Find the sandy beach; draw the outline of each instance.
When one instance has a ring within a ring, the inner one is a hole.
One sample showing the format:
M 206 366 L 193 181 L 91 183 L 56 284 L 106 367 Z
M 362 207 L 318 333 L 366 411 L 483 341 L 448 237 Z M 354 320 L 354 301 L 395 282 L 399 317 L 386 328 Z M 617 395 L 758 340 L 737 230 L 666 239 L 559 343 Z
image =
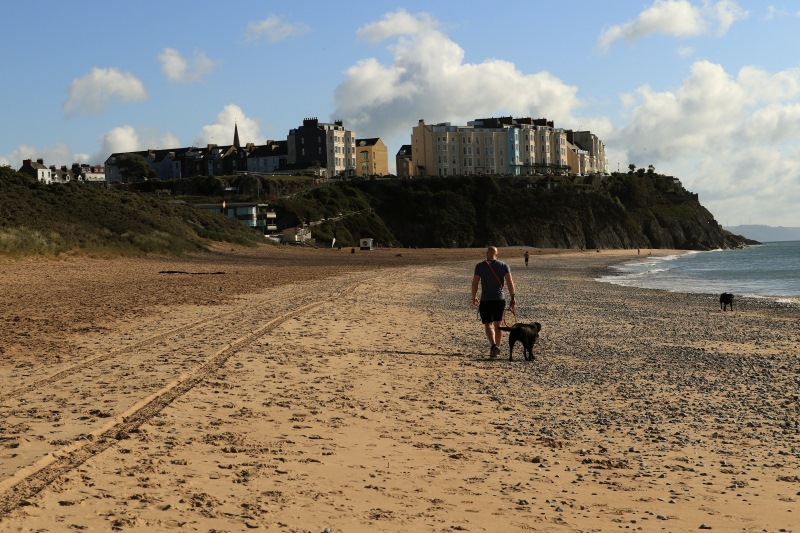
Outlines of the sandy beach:
M 276 247 L 249 249 L 228 246 L 187 258 L 0 260 L 0 531 L 271 531 L 294 532 L 731 531 L 800 532 L 800 309 L 741 297 L 733 312 L 721 312 L 717 297 L 628 288 L 593 281 L 610 265 L 636 257 L 636 251 L 569 252 L 531 249 L 530 267 L 524 267 L 522 248 L 501 249 L 499 258 L 510 263 L 517 287 L 520 321 L 538 321 L 545 327 L 533 361 L 524 361 L 519 346 L 511 362 L 505 337 L 500 360 L 487 358 L 489 347 L 468 296 L 472 269 L 484 250 L 323 250 Z

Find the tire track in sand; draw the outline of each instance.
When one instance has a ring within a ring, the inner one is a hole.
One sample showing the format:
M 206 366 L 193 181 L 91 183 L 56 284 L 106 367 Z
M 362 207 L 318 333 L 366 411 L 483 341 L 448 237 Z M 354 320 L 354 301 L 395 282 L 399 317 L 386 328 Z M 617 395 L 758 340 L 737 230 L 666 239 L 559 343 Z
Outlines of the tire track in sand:
M 178 398 L 200 383 L 228 361 L 233 355 L 265 334 L 290 319 L 308 312 L 334 299 L 351 294 L 359 284 L 353 284 L 333 297 L 313 301 L 273 319 L 219 349 L 202 362 L 148 397 L 140 401 L 125 412 L 113 418 L 105 425 L 86 435 L 85 439 L 71 444 L 49 454 L 30 466 L 22 468 L 0 483 L 0 518 L 7 515 L 61 476 L 75 469 L 89 459 L 109 448 L 121 440 Z M 84 361 L 39 381 L 44 382 L 64 372 L 89 365 L 89 361 Z M 204 320 L 185 326 L 190 329 L 208 321 Z M 174 330 L 154 337 L 160 337 L 174 334 Z M 145 344 L 152 341 L 152 337 L 139 342 Z M 104 354 L 92 360 L 112 356 Z

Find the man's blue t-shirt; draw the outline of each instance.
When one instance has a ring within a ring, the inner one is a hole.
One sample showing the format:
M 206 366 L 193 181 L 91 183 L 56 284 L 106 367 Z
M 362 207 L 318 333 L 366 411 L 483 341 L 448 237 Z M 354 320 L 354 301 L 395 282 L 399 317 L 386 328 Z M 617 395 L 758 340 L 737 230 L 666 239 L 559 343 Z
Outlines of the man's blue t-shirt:
M 505 275 L 510 272 L 510 267 L 502 261 L 494 259 L 480 262 L 475 267 L 474 274 L 479 276 L 481 280 L 481 301 L 493 301 L 504 300 L 503 285 L 505 282 Z

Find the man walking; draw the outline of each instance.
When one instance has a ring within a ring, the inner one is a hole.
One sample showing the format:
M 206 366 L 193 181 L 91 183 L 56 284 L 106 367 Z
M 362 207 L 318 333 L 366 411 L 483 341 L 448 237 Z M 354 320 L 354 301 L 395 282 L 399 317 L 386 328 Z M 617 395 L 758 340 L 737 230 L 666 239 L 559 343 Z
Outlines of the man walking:
M 486 260 L 479 263 L 475 266 L 472 284 L 472 305 L 478 307 L 481 321 L 484 325 L 486 336 L 491 345 L 490 352 L 490 358 L 495 358 L 500 354 L 499 345 L 502 339 L 502 332 L 500 326 L 505 308 L 504 285 L 507 284 L 511 301 L 510 305 L 513 310 L 516 306 L 515 297 L 515 288 L 510 268 L 506 263 L 497 259 L 498 251 L 496 247 L 488 246 L 486 253 Z M 479 283 L 481 287 L 481 295 L 479 304 L 477 294 Z

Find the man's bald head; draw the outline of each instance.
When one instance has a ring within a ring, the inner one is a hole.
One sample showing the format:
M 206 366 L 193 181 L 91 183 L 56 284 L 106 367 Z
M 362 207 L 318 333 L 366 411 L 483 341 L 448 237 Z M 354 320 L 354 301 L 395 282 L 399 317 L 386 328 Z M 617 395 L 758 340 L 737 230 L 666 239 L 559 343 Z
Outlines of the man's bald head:
M 497 257 L 498 253 L 498 249 L 494 246 L 490 246 L 487 248 L 486 255 L 487 259 L 494 259 Z

